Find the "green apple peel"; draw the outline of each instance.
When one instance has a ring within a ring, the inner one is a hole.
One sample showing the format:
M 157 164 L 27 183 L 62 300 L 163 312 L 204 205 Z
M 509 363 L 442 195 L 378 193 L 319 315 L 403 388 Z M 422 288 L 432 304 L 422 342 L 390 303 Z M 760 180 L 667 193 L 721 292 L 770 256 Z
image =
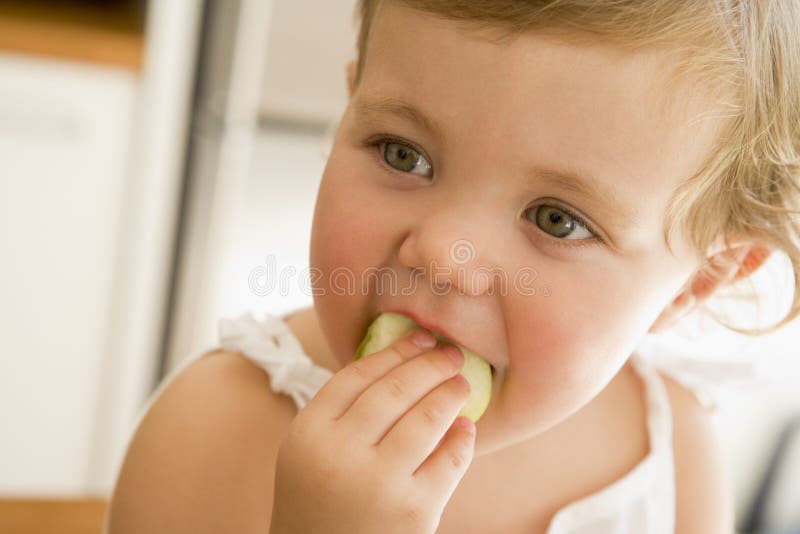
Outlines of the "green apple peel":
M 485 411 L 491 398 L 492 377 L 490 364 L 477 354 L 435 332 L 432 332 L 437 340 L 455 345 L 461 350 L 464 356 L 464 363 L 460 372 L 469 382 L 471 390 L 470 396 L 458 415 L 467 417 L 476 423 Z M 385 348 L 408 332 L 418 327 L 413 320 L 403 315 L 395 313 L 383 313 L 370 324 L 364 338 L 359 345 L 353 359 L 357 360 L 364 356 L 373 354 Z

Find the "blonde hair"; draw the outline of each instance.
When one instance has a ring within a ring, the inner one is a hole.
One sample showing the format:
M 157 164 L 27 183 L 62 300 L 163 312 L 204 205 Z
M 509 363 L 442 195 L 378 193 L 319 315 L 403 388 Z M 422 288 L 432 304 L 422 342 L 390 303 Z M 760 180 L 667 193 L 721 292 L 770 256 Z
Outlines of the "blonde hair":
M 664 237 L 668 247 L 671 235 L 680 221 L 701 258 L 720 239 L 730 246 L 730 237 L 748 237 L 771 249 L 784 252 L 791 261 L 795 290 L 789 311 L 779 322 L 759 330 L 723 325 L 736 332 L 756 335 L 772 332 L 800 315 L 800 221 L 797 217 L 800 194 L 800 40 L 800 6 L 796 1 L 772 0 L 394 0 L 403 5 L 464 24 L 464 28 L 502 30 L 502 39 L 534 30 L 552 30 L 568 38 L 600 39 L 633 49 L 649 46 L 669 46 L 681 52 L 676 74 L 692 75 L 722 99 L 726 126 L 702 170 L 679 186 L 667 207 Z M 361 79 L 371 25 L 384 0 L 359 0 L 355 14 L 360 23 L 357 44 L 358 55 L 355 84 Z M 738 266 L 746 276 L 752 272 L 746 262 Z

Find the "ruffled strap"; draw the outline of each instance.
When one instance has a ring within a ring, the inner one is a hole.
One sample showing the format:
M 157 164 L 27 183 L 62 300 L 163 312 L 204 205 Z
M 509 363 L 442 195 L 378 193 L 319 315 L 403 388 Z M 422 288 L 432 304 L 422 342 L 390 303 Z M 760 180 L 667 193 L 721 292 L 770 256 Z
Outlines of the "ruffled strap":
M 600 532 L 611 534 L 639 534 L 646 532 L 673 533 L 674 527 L 675 495 L 672 417 L 667 393 L 654 368 L 635 353 L 631 359 L 634 371 L 638 374 L 644 386 L 647 415 L 647 428 L 650 453 L 625 475 L 609 485 L 558 510 L 551 520 L 546 534 L 586 534 Z
M 267 313 L 261 321 L 256 320 L 250 312 L 233 319 L 223 318 L 217 322 L 221 348 L 240 352 L 256 364 L 264 369 L 270 377 L 271 388 L 274 392 L 288 394 L 293 400 L 300 411 L 316 393 L 333 375 L 332 371 L 316 365 L 304 352 L 303 348 L 283 320 Z
M 689 341 L 676 336 L 646 335 L 636 348 L 636 353 L 643 357 L 652 367 L 673 379 L 691 392 L 704 407 L 715 409 L 719 407 L 721 398 L 731 389 L 751 387 L 763 379 L 764 368 L 751 358 L 730 356 L 726 357 L 705 355 Z

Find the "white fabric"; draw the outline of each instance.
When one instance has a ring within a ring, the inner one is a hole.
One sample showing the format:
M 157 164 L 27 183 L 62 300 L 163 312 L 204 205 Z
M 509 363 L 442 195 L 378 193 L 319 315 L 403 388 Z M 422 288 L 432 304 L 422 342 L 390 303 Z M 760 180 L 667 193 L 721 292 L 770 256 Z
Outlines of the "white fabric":
M 632 357 L 633 366 L 644 382 L 647 407 L 647 424 L 650 447 L 649 455 L 623 478 L 595 493 L 568 505 L 560 510 L 552 519 L 547 534 L 588 534 L 592 533 L 623 534 L 670 534 L 674 532 L 675 512 L 675 496 L 674 465 L 672 445 L 672 418 L 668 397 L 663 383 L 653 367 L 635 353 Z
M 322 386 L 331 378 L 332 374 L 329 370 L 315 365 L 304 352 L 299 342 L 281 319 L 267 314 L 262 321 L 257 321 L 249 312 L 235 319 L 219 319 L 218 326 L 221 346 L 226 349 L 240 352 L 265 370 L 270 377 L 270 387 L 277 393 L 285 393 L 293 399 L 299 410 L 303 408 Z
M 673 379 L 692 392 L 704 407 L 716 409 L 720 407 L 722 397 L 734 389 L 751 387 L 765 379 L 766 371 L 763 359 L 754 358 L 748 345 L 753 343 L 753 339 L 742 336 L 735 336 L 727 332 L 692 332 L 684 326 L 683 330 L 675 329 L 658 335 L 648 334 L 637 344 L 636 352 L 654 368 Z

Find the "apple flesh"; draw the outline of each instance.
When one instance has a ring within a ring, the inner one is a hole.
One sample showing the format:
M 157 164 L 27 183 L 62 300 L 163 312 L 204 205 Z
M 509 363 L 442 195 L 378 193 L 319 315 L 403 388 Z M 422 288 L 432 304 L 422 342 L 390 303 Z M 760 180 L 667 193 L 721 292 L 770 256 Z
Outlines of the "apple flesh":
M 492 377 L 490 364 L 477 354 L 435 332 L 433 334 L 438 340 L 458 346 L 464 356 L 464 364 L 460 372 L 469 382 L 471 389 L 470 396 L 458 415 L 466 416 L 475 422 L 481 417 L 486 409 L 491 398 Z M 418 326 L 413 320 L 403 315 L 395 313 L 382 313 L 370 325 L 353 358 L 355 360 L 382 350 L 401 337 Z

